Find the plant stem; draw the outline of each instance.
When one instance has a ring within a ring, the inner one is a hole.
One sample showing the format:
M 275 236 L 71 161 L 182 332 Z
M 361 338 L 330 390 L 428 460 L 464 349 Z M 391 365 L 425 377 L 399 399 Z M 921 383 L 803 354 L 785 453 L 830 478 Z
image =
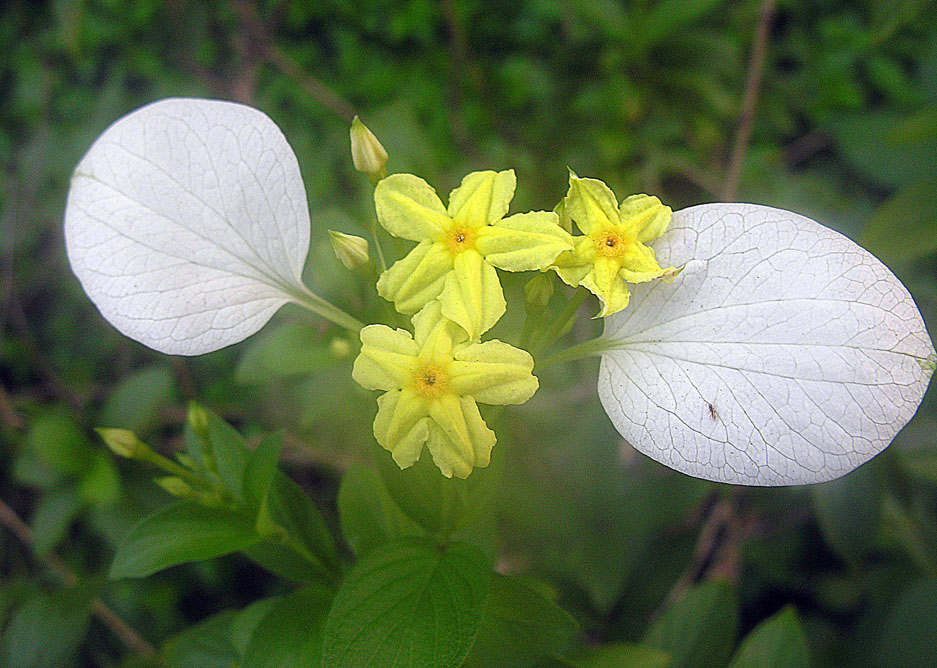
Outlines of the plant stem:
M 385 272 L 387 270 L 387 266 L 385 258 L 378 235 L 376 218 L 372 218 L 370 229 L 372 237 L 374 241 L 379 265 L 381 273 Z
M 545 332 L 542 336 L 538 337 L 533 344 L 531 352 L 535 358 L 541 354 L 565 332 L 571 324 L 574 319 L 579 308 L 585 300 L 589 293 L 585 288 L 578 287 L 559 316 Z
M 349 314 L 328 302 L 306 288 L 304 292 L 293 290 L 290 295 L 295 303 L 324 318 L 329 321 L 346 329 L 356 334 L 365 326 L 361 322 Z
M 558 364 L 569 362 L 592 356 L 599 356 L 604 352 L 614 347 L 615 343 L 611 340 L 599 337 L 572 346 L 552 355 L 548 356 L 537 362 L 536 367 L 536 371 L 542 371 Z
M 119 638 L 128 650 L 147 657 L 153 657 L 156 653 L 155 648 L 121 618 L 99 598 L 94 598 L 91 602 L 91 613 L 106 627 Z M 31 549 L 35 557 L 33 531 L 16 513 L 16 512 L 0 500 L 0 521 L 24 544 Z M 79 582 L 79 578 L 55 553 L 50 553 L 40 559 L 67 587 L 75 587 Z
M 149 448 L 145 455 L 138 460 L 147 463 L 148 463 L 166 472 L 181 478 L 200 489 L 207 489 L 213 491 L 213 487 L 211 483 L 193 472 Z

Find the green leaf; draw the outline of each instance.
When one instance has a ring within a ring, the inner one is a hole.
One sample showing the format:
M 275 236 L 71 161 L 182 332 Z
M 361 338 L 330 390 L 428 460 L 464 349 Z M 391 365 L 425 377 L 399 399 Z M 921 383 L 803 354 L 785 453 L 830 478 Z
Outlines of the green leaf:
M 411 467 L 401 470 L 394 462 L 388 451 L 378 448 L 375 457 L 381 478 L 394 501 L 410 519 L 432 532 L 448 535 L 454 531 L 467 525 L 481 513 L 490 502 L 500 471 L 498 463 L 501 453 L 497 448 L 492 453 L 492 461 L 488 467 L 476 470 L 467 479 L 449 478 L 442 476 L 433 462 L 428 449 L 424 450 L 419 460 Z
M 280 549 L 290 550 L 303 559 L 315 570 L 317 574 L 309 573 L 300 581 L 312 581 L 310 577 L 332 579 L 340 570 L 339 559 L 331 533 L 323 518 L 313 503 L 297 484 L 277 470 L 257 519 L 257 530 L 263 535 L 279 539 L 282 545 L 284 537 L 289 542 Z M 256 553 L 250 553 L 251 558 L 256 558 Z
M 930 256 L 937 252 L 937 184 L 929 173 L 926 178 L 901 188 L 878 208 L 872 215 L 860 239 L 862 245 L 886 263 L 898 263 L 912 261 Z
M 711 581 L 694 587 L 680 600 L 669 607 L 648 630 L 644 639 L 644 643 L 668 651 L 673 658 L 672 668 L 722 668 L 726 663 L 734 645 L 738 624 L 738 603 L 732 587 L 727 582 Z
M 168 668 L 232 668 L 240 658 L 231 638 L 231 628 L 238 614 L 234 611 L 228 610 L 214 615 L 174 636 L 165 643 L 162 649 L 160 663 Z
M 775 615 L 759 624 L 741 643 L 728 668 L 810 668 L 810 659 L 807 641 L 795 610 L 791 607 L 787 607 Z
M 247 519 L 228 510 L 204 507 L 187 501 L 180 501 L 169 505 L 147 516 L 130 529 L 119 545 L 109 573 L 111 578 L 126 578 L 143 577 L 178 564 L 213 558 L 241 550 L 257 542 L 261 539 Z
M 572 659 L 571 663 L 577 668 L 670 668 L 670 655 L 666 652 L 656 648 L 643 645 L 626 643 L 615 643 L 584 651 Z
M 243 487 L 245 498 L 250 507 L 259 509 L 267 495 L 277 469 L 277 464 L 283 443 L 283 433 L 273 433 L 266 436 L 249 456 L 244 472 Z
M 937 653 L 937 580 L 931 579 L 918 582 L 910 587 L 897 599 L 882 626 L 876 649 L 874 665 L 878 668 L 900 667 L 905 668 L 930 668 Z
M 282 597 L 270 597 L 256 601 L 239 611 L 231 624 L 229 636 L 232 644 L 242 657 L 261 621 L 278 603 L 282 601 Z
M 172 403 L 176 397 L 173 375 L 169 367 L 164 364 L 145 368 L 135 372 L 121 381 L 107 399 L 101 415 L 97 422 L 99 426 L 121 428 L 142 432 L 152 425 L 158 416 L 160 409 Z
M 341 525 L 346 541 L 359 558 L 378 545 L 396 538 L 421 535 L 423 532 L 418 525 L 408 518 L 392 499 L 380 477 L 373 469 L 362 466 L 353 466 L 344 475 L 338 494 L 338 508 Z
M 301 322 L 286 322 L 266 332 L 247 349 L 237 366 L 235 373 L 236 382 L 244 384 L 265 383 L 277 378 L 305 375 L 341 361 L 329 349 L 329 341 L 323 337 L 321 331 Z
M 502 668 L 530 666 L 534 660 L 560 652 L 570 643 L 577 629 L 576 621 L 565 611 L 518 578 L 492 574 L 487 604 L 475 642 L 464 664 L 465 668 L 486 668 L 496 665 Z
M 882 498 L 881 483 L 874 462 L 859 468 L 848 475 L 833 481 L 812 486 L 810 491 L 821 532 L 831 547 L 851 564 L 858 564 L 874 545 L 876 531 L 881 516 Z
M 64 536 L 69 527 L 82 508 L 81 500 L 70 487 L 50 491 L 43 495 L 32 517 L 32 525 L 34 541 L 34 549 L 37 555 L 42 556 L 47 554 L 57 546 Z
M 44 463 L 56 470 L 66 474 L 79 475 L 86 471 L 94 451 L 79 426 L 62 410 L 54 409 L 45 413 L 34 421 L 26 437 L 26 443 L 35 452 Z
M 371 665 L 387 668 L 454 668 L 461 665 L 475 638 L 484 610 L 489 575 L 484 556 L 471 545 L 455 543 L 442 550 L 427 540 L 404 539 L 373 549 L 349 572 L 337 594 L 326 623 L 323 645 L 322 668 L 348 668 Z
M 120 495 L 120 479 L 116 468 L 110 457 L 102 451 L 98 451 L 89 458 L 90 463 L 87 469 L 82 475 L 78 485 L 78 491 L 83 500 L 94 506 L 107 506 L 117 502 Z
M 60 668 L 67 665 L 85 637 L 90 620 L 90 610 L 92 591 L 87 586 L 76 589 L 65 589 L 49 594 L 41 594 L 26 601 L 12 615 L 4 635 L 4 641 L 0 658 L 0 665 L 21 668 Z
M 244 653 L 240 668 L 315 668 L 320 665 L 323 629 L 333 596 L 332 590 L 321 586 L 309 586 L 284 597 L 261 619 Z
M 223 484 L 238 500 L 243 501 L 244 497 L 242 483 L 248 459 L 249 450 L 241 434 L 214 413 L 206 411 L 208 416 L 208 428 L 209 444 L 217 472 Z

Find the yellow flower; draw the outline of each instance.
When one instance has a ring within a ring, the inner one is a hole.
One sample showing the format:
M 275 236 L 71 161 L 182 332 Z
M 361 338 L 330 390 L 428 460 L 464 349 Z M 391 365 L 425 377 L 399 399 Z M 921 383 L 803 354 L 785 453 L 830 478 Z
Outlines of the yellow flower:
M 442 301 L 442 315 L 460 325 L 474 341 L 494 325 L 505 311 L 505 301 L 495 267 L 512 272 L 546 269 L 562 252 L 573 249 L 572 237 L 558 225 L 556 213 L 543 211 L 518 214 L 505 218 L 516 184 L 514 170 L 500 172 L 488 171 L 470 173 L 450 195 L 448 210 L 425 180 L 410 174 L 395 174 L 382 180 L 375 189 L 376 214 L 382 226 L 392 235 L 418 242 L 416 247 L 381 276 L 377 286 L 379 294 L 394 303 L 399 312 L 415 313 L 437 297 Z
M 563 208 L 585 236 L 575 238 L 575 249 L 558 257 L 553 267 L 562 280 L 573 287 L 584 286 L 601 300 L 603 306 L 598 317 L 604 317 L 622 310 L 628 305 L 630 294 L 625 282 L 638 283 L 672 275 L 675 268 L 662 269 L 657 262 L 653 250 L 644 244 L 662 235 L 671 219 L 672 211 L 656 197 L 645 195 L 634 195 L 623 200 L 619 206 L 613 193 L 604 182 L 594 179 L 580 178 L 571 173 L 569 190 Z
M 466 478 L 475 467 L 487 466 L 496 437 L 482 419 L 476 402 L 499 405 L 524 403 L 537 391 L 539 381 L 532 375 L 533 359 L 527 352 L 496 340 L 479 343 L 469 343 L 463 330 L 441 315 L 441 302 L 433 301 L 413 318 L 414 334 L 382 325 L 370 325 L 361 330 L 362 349 L 353 367 L 353 379 L 367 389 L 385 391 L 378 399 L 378 411 L 374 424 L 374 434 L 379 444 L 391 452 L 396 464 L 405 469 L 418 460 L 425 444 L 434 460 L 444 476 Z

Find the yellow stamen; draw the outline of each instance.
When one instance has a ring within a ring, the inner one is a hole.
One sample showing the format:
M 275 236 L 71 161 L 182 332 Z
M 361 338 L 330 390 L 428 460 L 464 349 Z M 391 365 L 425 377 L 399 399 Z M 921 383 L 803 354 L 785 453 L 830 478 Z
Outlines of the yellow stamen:
M 449 248 L 454 256 L 469 249 L 474 247 L 476 236 L 475 230 L 467 227 L 457 226 L 449 233 L 446 239 Z
M 600 233 L 594 236 L 597 252 L 606 257 L 615 258 L 621 256 L 627 248 L 629 242 L 615 231 L 608 230 Z
M 417 370 L 414 379 L 415 390 L 428 399 L 436 398 L 446 391 L 449 381 L 448 376 L 444 370 L 437 365 L 429 364 L 423 364 Z

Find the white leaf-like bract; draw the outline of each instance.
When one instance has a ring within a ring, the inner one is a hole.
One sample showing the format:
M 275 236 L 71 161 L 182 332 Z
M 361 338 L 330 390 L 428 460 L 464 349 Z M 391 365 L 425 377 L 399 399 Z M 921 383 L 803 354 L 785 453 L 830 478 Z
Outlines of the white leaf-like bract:
M 920 314 L 907 290 L 879 260 L 845 237 L 802 216 L 773 208 L 746 204 L 710 204 L 674 212 L 672 226 L 654 246 L 661 266 L 686 266 L 671 285 L 661 281 L 634 286 L 630 307 L 606 320 L 604 336 L 614 347 L 603 354 L 597 390 L 603 405 L 621 435 L 636 448 L 656 460 L 689 475 L 722 482 L 753 485 L 805 484 L 830 480 L 847 473 L 883 450 L 916 412 L 934 369 L 934 349 Z
M 116 121 L 95 142 L 74 171 L 65 211 L 65 235 L 68 258 L 85 291 L 107 320 L 129 337 L 164 353 L 194 355 L 212 351 L 242 340 L 262 327 L 279 307 L 304 290 L 300 275 L 309 247 L 310 228 L 305 191 L 296 157 L 278 127 L 264 113 L 243 105 L 214 100 L 168 99 L 149 104 Z

